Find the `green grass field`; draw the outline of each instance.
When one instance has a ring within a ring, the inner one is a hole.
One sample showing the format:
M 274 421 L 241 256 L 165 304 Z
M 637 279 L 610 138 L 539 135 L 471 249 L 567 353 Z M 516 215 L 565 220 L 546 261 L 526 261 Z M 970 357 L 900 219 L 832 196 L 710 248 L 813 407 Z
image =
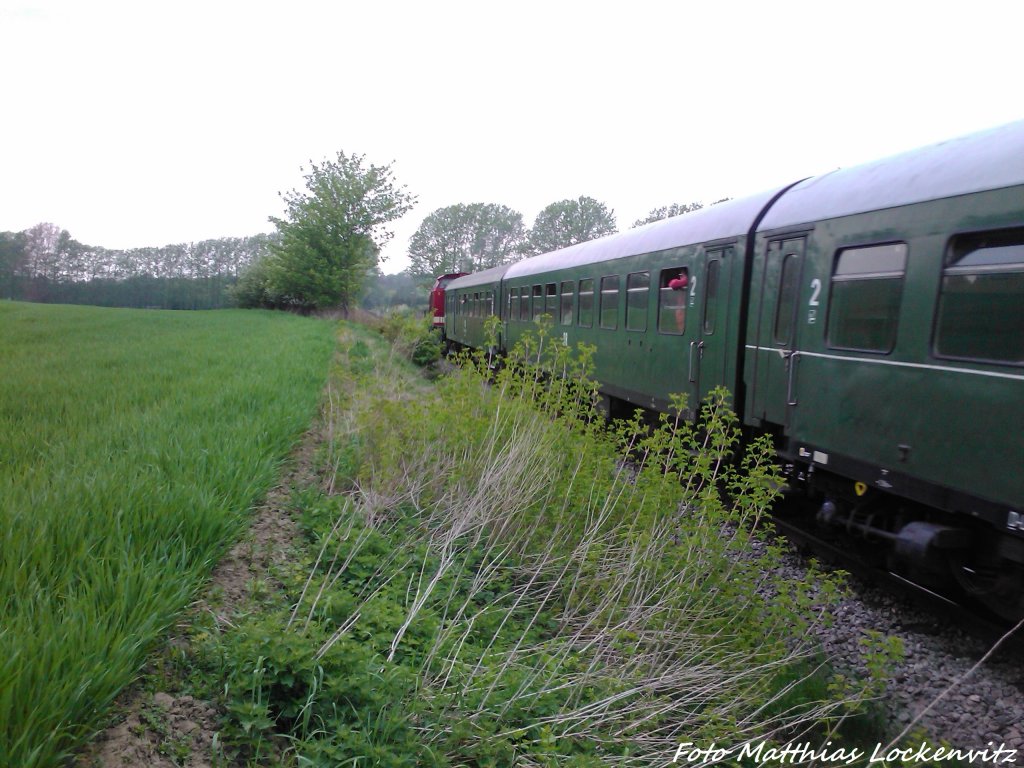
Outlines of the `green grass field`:
M 244 526 L 248 510 L 275 480 L 282 458 L 313 417 L 334 343 L 332 324 L 288 315 L 248 311 L 172 312 L 0 303 L 0 694 L 0 766 L 47 766 L 57 764 L 94 731 L 117 692 L 135 676 L 148 649 L 195 594 L 199 585 Z

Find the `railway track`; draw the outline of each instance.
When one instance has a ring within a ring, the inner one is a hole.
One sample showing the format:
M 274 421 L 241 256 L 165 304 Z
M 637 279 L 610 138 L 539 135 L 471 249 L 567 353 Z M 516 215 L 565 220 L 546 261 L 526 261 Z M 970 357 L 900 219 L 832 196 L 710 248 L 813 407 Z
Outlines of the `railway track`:
M 863 583 L 892 595 L 896 600 L 934 617 L 939 621 L 956 627 L 981 642 L 991 644 L 998 642 L 1012 627 L 1006 621 L 994 618 L 981 607 L 973 606 L 961 596 L 921 583 L 872 561 L 878 559 L 864 553 L 865 543 L 839 537 L 829 530 L 822 531 L 805 509 L 798 509 L 796 514 L 787 514 L 798 502 L 788 501 L 783 504 L 787 511 L 773 516 L 774 530 L 800 551 L 809 552 L 822 561 L 847 572 Z M 1024 637 L 1011 637 L 1009 650 L 1024 651 Z
M 777 533 L 788 541 L 792 549 L 777 566 L 781 571 L 806 568 L 806 556 L 814 556 L 823 563 L 849 572 L 850 593 L 833 606 L 834 623 L 817 631 L 817 641 L 836 669 L 857 675 L 860 641 L 869 630 L 900 638 L 906 655 L 892 670 L 884 701 L 894 736 L 905 730 L 924 729 L 931 741 L 942 739 L 959 748 L 981 748 L 990 742 L 1017 750 L 1018 762 L 1024 755 L 1024 629 L 1000 643 L 1010 628 L 1004 621 L 994 621 L 957 597 L 942 594 L 878 565 L 877 558 L 866 557 L 846 539 L 840 543 L 813 525 L 814 515 L 792 507 L 793 501 L 786 501 L 774 518 Z

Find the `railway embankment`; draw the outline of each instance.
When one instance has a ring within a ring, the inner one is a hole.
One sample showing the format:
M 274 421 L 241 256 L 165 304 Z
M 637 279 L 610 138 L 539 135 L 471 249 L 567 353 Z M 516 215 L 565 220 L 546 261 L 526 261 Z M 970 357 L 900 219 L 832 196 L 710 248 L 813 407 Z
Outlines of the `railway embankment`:
M 831 742 L 849 749 L 882 739 L 882 712 L 869 700 L 881 693 L 893 648 L 884 641 L 856 649 L 866 671 L 841 675 L 823 658 L 814 628 L 829 623 L 835 582 L 821 572 L 781 573 L 768 567 L 785 553 L 753 532 L 777 488 L 763 445 L 735 467 L 724 460 L 736 448 L 731 417 L 721 400 L 708 402 L 705 431 L 698 433 L 670 420 L 651 433 L 635 421 L 607 431 L 587 415 L 592 391 L 578 357 L 546 356 L 541 338 L 496 376 L 484 364 L 428 384 L 381 335 L 345 325 L 314 446 L 305 452 L 312 469 L 276 494 L 275 508 L 289 520 L 288 554 L 234 567 L 248 579 L 246 588 L 219 604 L 216 590 L 161 657 L 141 688 L 142 716 L 126 729 L 150 740 L 152 754 L 172 754 L 170 765 L 336 763 L 359 758 L 395 765 L 533 762 L 580 765 L 671 763 L 683 750 L 812 748 Z M 732 489 L 728 500 L 716 491 L 722 482 Z M 570 374 L 551 379 L 544 367 Z

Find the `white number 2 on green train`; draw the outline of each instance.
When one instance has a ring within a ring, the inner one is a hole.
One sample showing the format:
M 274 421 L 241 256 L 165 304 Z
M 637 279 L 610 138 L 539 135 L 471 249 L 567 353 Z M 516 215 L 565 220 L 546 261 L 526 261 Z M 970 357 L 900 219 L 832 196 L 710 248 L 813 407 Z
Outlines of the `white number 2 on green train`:
M 810 285 L 812 293 L 808 303 L 808 309 L 807 324 L 813 324 L 816 322 L 817 308 L 819 305 L 819 297 L 822 285 L 820 278 L 812 278 Z

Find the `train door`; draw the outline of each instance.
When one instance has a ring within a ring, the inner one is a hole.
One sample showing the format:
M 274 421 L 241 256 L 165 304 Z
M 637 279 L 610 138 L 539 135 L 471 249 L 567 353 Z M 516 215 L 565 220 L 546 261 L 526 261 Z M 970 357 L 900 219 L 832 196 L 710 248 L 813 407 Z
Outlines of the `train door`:
M 694 337 L 690 342 L 689 359 L 690 379 L 693 384 L 692 405 L 697 407 L 712 389 L 718 386 L 732 383 L 726 381 L 727 348 L 727 324 L 728 298 L 725 292 L 733 260 L 734 248 L 729 247 L 710 250 L 698 257 L 695 266 L 697 285 L 693 286 L 695 293 L 700 296 L 694 319 L 697 324 Z
M 763 421 L 785 426 L 789 423 L 790 404 L 793 400 L 792 388 L 799 360 L 797 340 L 799 297 L 805 250 L 805 236 L 770 240 L 764 263 L 758 303 L 759 311 L 755 342 L 753 416 Z

